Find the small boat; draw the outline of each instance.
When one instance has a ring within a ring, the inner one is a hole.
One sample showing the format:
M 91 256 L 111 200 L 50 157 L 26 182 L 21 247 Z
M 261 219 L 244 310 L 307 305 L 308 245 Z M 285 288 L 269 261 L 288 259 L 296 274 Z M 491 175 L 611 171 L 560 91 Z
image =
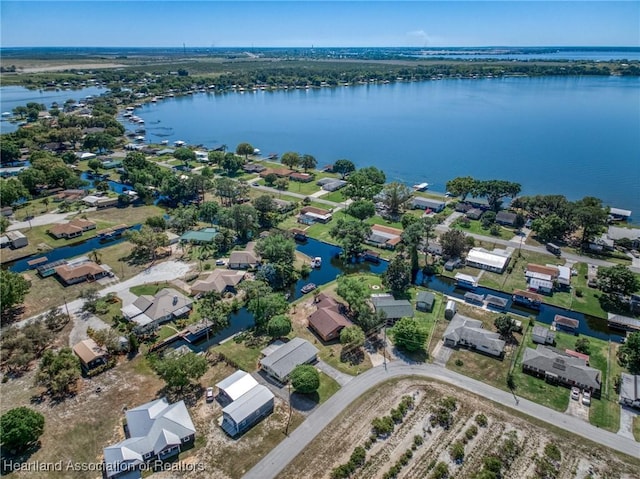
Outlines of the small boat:
M 413 186 L 413 189 L 417 191 L 424 191 L 428 189 L 429 184 L 425 182 L 423 183 L 417 184 Z
M 168 145 L 168 140 L 162 140 L 161 143 L 163 145 Z
M 254 148 L 253 155 L 260 155 L 261 151 L 260 149 L 256 148 Z
M 311 267 L 314 268 L 320 268 L 322 264 L 322 258 L 320 257 L 316 257 L 311 260 Z
M 304 294 L 306 294 L 316 289 L 318 287 L 313 283 L 308 283 L 301 288 L 301 292 Z

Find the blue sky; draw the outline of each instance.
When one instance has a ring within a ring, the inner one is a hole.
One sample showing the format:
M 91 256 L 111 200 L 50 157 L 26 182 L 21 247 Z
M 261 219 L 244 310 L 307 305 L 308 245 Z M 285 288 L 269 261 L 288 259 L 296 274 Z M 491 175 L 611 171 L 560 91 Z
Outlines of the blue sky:
M 464 46 L 640 46 L 640 1 L 447 1 L 435 2 L 413 1 L 289 1 L 193 1 L 10 1 L 0 0 L 0 38 L 2 47 L 33 46 L 132 46 L 182 47 L 183 43 L 190 47 L 261 47 L 415 46 L 419 47 Z

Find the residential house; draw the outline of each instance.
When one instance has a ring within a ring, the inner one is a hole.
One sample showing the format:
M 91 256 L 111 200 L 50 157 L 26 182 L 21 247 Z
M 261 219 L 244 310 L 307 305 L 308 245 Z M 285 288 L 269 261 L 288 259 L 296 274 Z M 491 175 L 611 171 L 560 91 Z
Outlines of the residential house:
M 268 169 L 264 166 L 259 164 L 253 163 L 248 163 L 244 165 L 243 164 L 242 170 L 248 173 L 260 173 Z
M 462 263 L 461 259 L 457 257 L 455 257 L 447 260 L 444 266 L 445 270 L 450 271 L 452 271 L 459 267 Z
M 475 289 L 478 285 L 479 278 L 477 277 L 461 273 L 456 273 L 454 278 L 456 282 L 456 286 L 467 289 Z
M 529 291 L 521 290 L 514 290 L 512 297 L 513 302 L 533 309 L 539 309 L 542 303 L 542 297 L 535 293 Z
M 393 250 L 401 241 L 402 230 L 395 228 L 375 224 L 371 226 L 371 233 L 365 241 L 366 243 L 380 248 Z
M 297 365 L 312 363 L 317 360 L 318 349 L 314 347 L 311 343 L 303 339 L 296 337 L 281 346 L 260 361 L 260 368 L 267 374 L 281 383 L 286 383 L 291 373 Z
M 10 206 L 6 206 L 1 208 L 0 209 L 0 216 L 5 217 L 10 217 L 12 216 L 14 212 L 12 207 Z
M 343 180 L 339 180 L 330 178 L 329 179 L 333 181 L 326 182 L 321 185 L 322 190 L 328 191 L 331 192 L 336 191 L 342 188 L 347 185 L 347 181 Z
M 485 270 L 502 274 L 509 263 L 513 248 L 501 249 L 497 248 L 491 251 L 489 251 L 483 248 L 476 247 L 467 252 L 466 263 L 469 266 Z
M 4 247 L 8 246 L 13 249 L 17 249 L 28 245 L 28 239 L 22 232 L 15 230 L 17 231 L 9 231 L 0 237 L 0 247 L 4 248 Z
M 218 391 L 218 399 L 221 403 L 226 404 L 230 403 L 236 400 L 259 384 L 252 375 L 242 370 L 238 370 L 231 375 L 216 384 Z
M 626 373 L 621 373 L 620 400 L 621 405 L 640 409 L 640 375 L 631 375 Z
M 210 227 L 197 230 L 191 230 L 186 232 L 180 236 L 179 241 L 181 243 L 189 243 L 199 245 L 204 244 L 208 244 L 213 242 L 218 234 L 218 229 L 214 227 Z
M 471 208 L 466 212 L 465 216 L 470 219 L 473 220 L 478 220 L 482 216 L 484 212 L 482 209 L 476 208 Z
M 73 351 L 80 360 L 82 369 L 86 372 L 106 364 L 108 360 L 108 353 L 106 349 L 100 346 L 92 339 L 88 338 L 78 343 L 73 346 Z
M 153 329 L 162 323 L 188 315 L 192 309 L 193 301 L 176 290 L 169 288 L 164 288 L 153 296 L 147 295 L 139 296 L 133 303 L 122 308 L 123 315 L 126 319 L 136 324 L 135 329 L 139 331 L 148 331 Z
M 455 206 L 455 211 L 458 212 L 462 213 L 466 213 L 472 209 L 473 209 L 473 206 L 466 202 L 458 202 Z
M 635 318 L 617 314 L 611 313 L 607 313 L 608 319 L 608 326 L 611 328 L 623 331 L 628 331 L 632 332 L 636 331 L 640 331 L 640 320 Z
M 396 300 L 390 294 L 371 295 L 371 302 L 373 305 L 376 313 L 381 313 L 385 319 L 387 324 L 393 324 L 398 320 L 405 317 L 414 317 L 414 308 L 408 300 Z
M 272 413 L 274 409 L 274 395 L 266 386 L 257 384 L 228 405 L 222 409 L 222 416 L 219 420 L 219 424 L 224 431 L 232 437 L 236 437 L 246 431 L 265 417 Z
M 435 300 L 435 296 L 433 293 L 425 291 L 421 291 L 417 293 L 416 304 L 416 309 L 420 311 L 427 312 L 431 312 L 433 308 Z
M 157 460 L 165 461 L 176 456 L 186 447 L 193 445 L 196 430 L 183 400 L 170 405 L 165 397 L 126 411 L 126 439 L 104 449 L 104 464 L 103 477 L 110 479 L 129 479 L 142 477 L 141 470 L 149 468 L 149 464 Z
M 76 218 L 66 223 L 56 224 L 46 231 L 56 239 L 65 238 L 69 239 L 80 236 L 85 232 L 96 228 L 96 223 L 86 219 L 80 218 Z
M 502 357 L 505 345 L 505 341 L 501 340 L 499 334 L 495 332 L 484 330 L 482 321 L 473 319 L 459 314 L 455 314 L 448 325 L 444 333 L 443 338 L 445 346 L 452 347 L 464 346 L 472 350 L 476 350 L 497 357 Z
M 470 291 L 464 294 L 464 298 L 466 302 L 480 306 L 484 306 L 484 300 L 485 296 L 481 294 L 477 294 Z
M 608 238 L 614 241 L 614 243 L 626 238 L 630 240 L 632 249 L 640 249 L 640 228 L 627 228 L 615 226 L 609 226 L 608 230 L 606 234 Z
M 315 178 L 313 174 L 305 173 L 294 172 L 289 175 L 289 180 L 294 181 L 306 183 L 311 181 Z
M 317 310 L 308 317 L 309 327 L 319 335 L 323 341 L 330 341 L 339 338 L 341 330 L 345 327 L 351 326 L 354 324 L 340 312 L 344 309 L 341 304 L 337 302 L 334 298 L 323 293 L 319 293 L 316 304 Z
M 87 261 L 68 263 L 55 267 L 55 272 L 65 285 L 66 286 L 86 281 L 94 281 L 109 275 L 109 270 L 103 265 L 99 265 L 95 262 L 86 260 Z
M 290 169 L 284 168 L 267 168 L 259 174 L 261 178 L 264 178 L 270 174 L 275 174 L 277 177 L 282 178 L 288 178 L 294 171 Z
M 550 344 L 552 345 L 555 341 L 555 333 L 549 329 L 542 326 L 534 326 L 532 332 L 532 341 L 536 344 Z
M 92 207 L 99 209 L 110 207 L 118 205 L 119 201 L 117 197 L 102 196 L 94 195 L 87 195 L 82 198 L 82 201 L 86 204 Z M 128 190 L 122 194 L 127 194 L 131 196 L 131 190 Z
M 609 216 L 612 221 L 626 221 L 632 216 L 632 211 L 618 208 L 610 207 L 609 210 Z
M 524 353 L 522 365 L 525 372 L 544 379 L 550 382 L 557 383 L 570 387 L 577 387 L 591 392 L 595 395 L 599 395 L 601 387 L 601 371 L 586 365 L 585 360 L 570 356 L 565 353 L 553 348 L 546 346 L 538 345 L 536 349 L 526 348 Z
M 501 211 L 496 214 L 495 222 L 501 225 L 508 226 L 513 226 L 516 224 L 517 214 L 505 211 Z
M 315 222 L 323 223 L 327 223 L 332 219 L 332 215 L 330 211 L 310 206 L 306 206 L 301 209 L 298 221 L 304 224 L 311 224 Z
M 194 295 L 215 291 L 221 294 L 229 292 L 235 294 L 237 285 L 244 279 L 246 273 L 243 271 L 220 269 L 216 269 L 205 279 L 195 281 L 191 287 L 191 293 Z
M 411 200 L 411 208 L 416 209 L 430 210 L 436 213 L 441 212 L 446 206 L 445 202 L 434 199 L 418 196 L 414 196 Z
M 280 199 L 276 198 L 275 197 L 272 201 L 275 206 L 276 210 L 280 213 L 285 213 L 294 209 L 295 206 L 293 202 Z
M 240 251 L 233 251 L 230 255 L 228 263 L 228 267 L 232 269 L 248 269 L 257 267 L 260 263 L 260 257 L 255 251 L 256 242 L 248 242 L 244 250 Z

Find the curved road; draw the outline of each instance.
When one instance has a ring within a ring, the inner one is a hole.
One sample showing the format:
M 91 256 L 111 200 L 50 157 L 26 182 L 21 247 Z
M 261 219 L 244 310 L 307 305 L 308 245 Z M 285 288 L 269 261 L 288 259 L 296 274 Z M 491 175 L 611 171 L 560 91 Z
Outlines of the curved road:
M 245 475 L 243 479 L 265 479 L 274 478 L 334 419 L 357 398 L 371 388 L 389 379 L 404 376 L 417 376 L 439 380 L 496 402 L 615 450 L 636 458 L 640 457 L 640 443 L 600 429 L 587 423 L 580 419 L 558 412 L 519 397 L 517 402 L 512 394 L 435 365 L 408 365 L 397 361 L 388 364 L 386 371 L 381 365 L 356 377 L 343 387 L 327 401 L 316 409 L 307 419 Z

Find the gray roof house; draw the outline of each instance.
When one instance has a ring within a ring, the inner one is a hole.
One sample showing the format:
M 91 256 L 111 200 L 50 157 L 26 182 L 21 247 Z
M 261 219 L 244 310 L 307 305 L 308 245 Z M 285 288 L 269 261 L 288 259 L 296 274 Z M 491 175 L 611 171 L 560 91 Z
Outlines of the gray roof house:
M 549 329 L 542 326 L 534 326 L 532 333 L 532 341 L 537 344 L 553 344 L 555 341 L 555 333 Z
M 287 381 L 291 373 L 298 365 L 315 362 L 317 359 L 318 349 L 309 342 L 301 338 L 296 337 L 281 346 L 260 361 L 261 369 L 270 376 L 283 383 Z
M 620 402 L 622 405 L 640 409 L 640 375 L 633 375 L 622 373 L 621 378 Z
M 586 389 L 597 395 L 600 391 L 601 385 L 601 371 L 593 368 L 587 365 L 585 359 L 571 356 L 554 348 L 542 345 L 538 345 L 536 349 L 526 348 L 523 357 L 523 371 L 536 376 L 571 387 L 576 386 L 582 389 Z
M 502 356 L 505 345 L 505 341 L 501 340 L 498 333 L 483 329 L 483 322 L 459 314 L 455 314 L 448 325 L 443 336 L 444 344 L 450 347 L 463 346 L 498 357 Z
M 219 400 L 225 403 L 229 403 L 235 401 L 254 387 L 258 385 L 258 382 L 249 373 L 239 370 L 216 384 L 219 392 L 218 394 Z
M 228 267 L 232 269 L 247 269 L 256 267 L 260 262 L 259 255 L 255 251 L 256 242 L 248 242 L 244 251 L 233 251 L 230 255 L 228 263 Z
M 411 207 L 414 209 L 429 209 L 437 213 L 441 212 L 446 206 L 445 202 L 433 199 L 426 198 L 418 196 L 414 196 L 411 201 Z
M 165 288 L 158 292 L 155 296 L 143 295 L 138 297 L 133 303 L 122 308 L 122 314 L 126 319 L 135 323 L 137 331 L 150 330 L 165 322 L 188 314 L 192 308 L 193 301 L 176 290 L 169 288 Z
M 170 405 L 166 398 L 161 398 L 129 410 L 125 413 L 126 417 L 128 434 L 126 439 L 116 444 L 104 448 L 104 476 L 109 479 L 132 478 L 141 478 L 140 470 L 146 467 L 147 463 L 158 460 L 163 461 L 178 454 L 184 446 L 192 444 L 195 437 L 195 427 L 185 405 L 184 400 Z
M 430 292 L 422 291 L 417 294 L 416 303 L 416 309 L 428 312 L 432 311 L 435 299 L 435 295 Z
M 272 413 L 274 409 L 274 394 L 264 385 L 257 384 L 221 410 L 223 414 L 219 420 L 219 424 L 226 433 L 233 437 L 243 433 L 262 419 Z
M 381 312 L 383 313 L 387 323 L 392 323 L 404 317 L 414 317 L 414 308 L 408 300 L 397 300 L 393 298 L 393 296 L 386 294 L 382 294 L 371 296 L 371 302 L 373 305 L 376 313 Z
M 502 225 L 512 226 L 515 224 L 517 217 L 517 214 L 505 211 L 501 211 L 496 214 L 495 222 Z

